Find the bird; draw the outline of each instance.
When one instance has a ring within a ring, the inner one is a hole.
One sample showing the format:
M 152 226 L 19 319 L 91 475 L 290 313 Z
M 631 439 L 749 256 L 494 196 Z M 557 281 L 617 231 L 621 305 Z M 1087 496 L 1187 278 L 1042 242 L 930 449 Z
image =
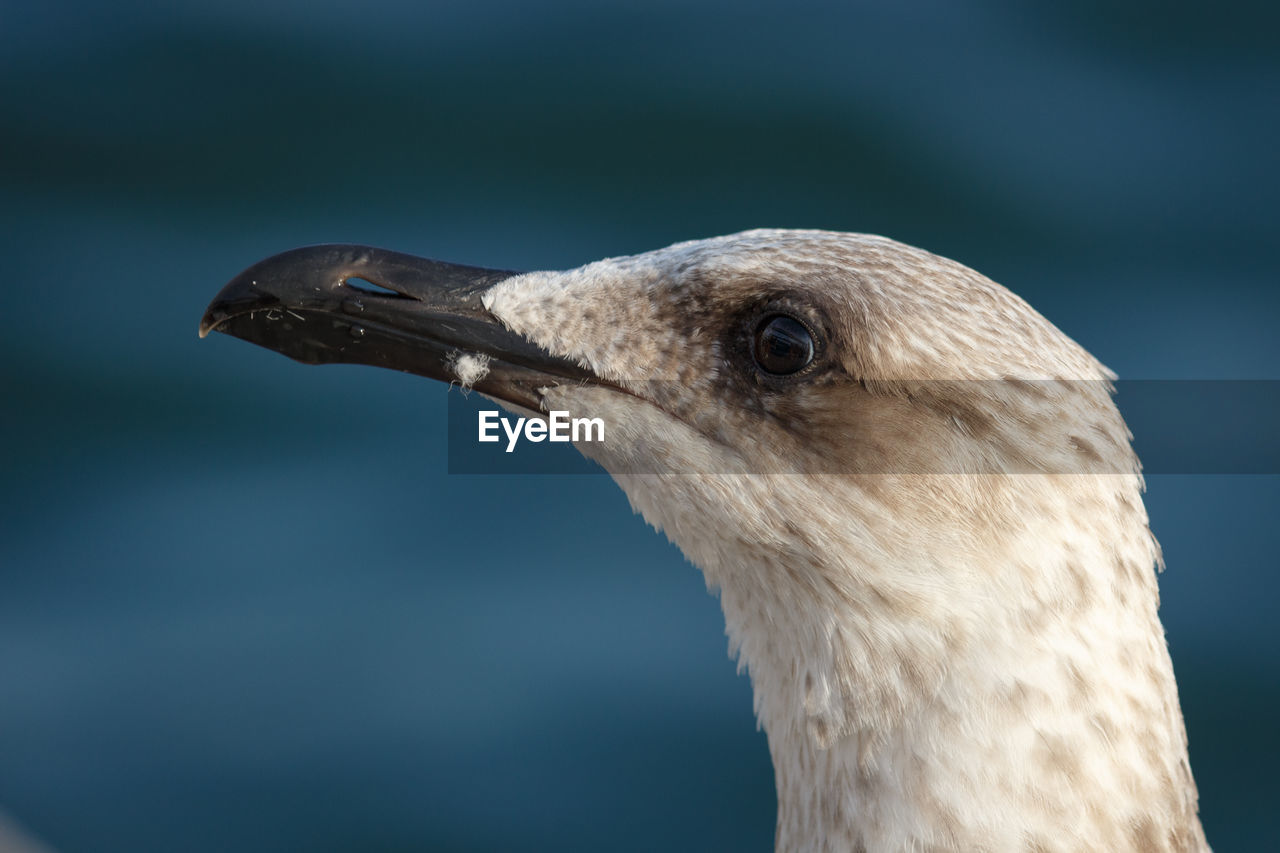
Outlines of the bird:
M 519 272 L 449 264 L 367 246 L 325 244 L 284 252 L 249 267 L 218 293 L 201 320 L 200 335 L 219 330 L 308 363 L 347 362 L 387 367 L 469 387 L 530 418 L 558 410 L 603 420 L 605 439 L 575 445 L 612 475 L 636 512 L 678 546 L 719 596 L 731 652 L 751 679 L 756 717 L 767 736 L 778 798 L 777 851 L 1207 851 L 1176 682 L 1158 609 L 1157 573 L 1164 564 L 1143 503 L 1144 482 L 1128 429 L 1112 399 L 1115 374 L 1016 295 L 966 265 L 881 236 L 816 230 L 756 229 L 554 271 Z

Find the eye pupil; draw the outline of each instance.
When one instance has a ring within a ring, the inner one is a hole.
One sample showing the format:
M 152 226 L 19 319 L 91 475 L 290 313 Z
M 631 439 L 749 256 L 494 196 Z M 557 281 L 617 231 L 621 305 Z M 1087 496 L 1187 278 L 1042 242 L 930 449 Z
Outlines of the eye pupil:
M 777 375 L 792 374 L 806 367 L 814 358 L 814 341 L 807 327 L 799 321 L 786 315 L 773 315 L 763 319 L 757 327 L 754 338 L 754 357 L 760 368 L 769 373 Z

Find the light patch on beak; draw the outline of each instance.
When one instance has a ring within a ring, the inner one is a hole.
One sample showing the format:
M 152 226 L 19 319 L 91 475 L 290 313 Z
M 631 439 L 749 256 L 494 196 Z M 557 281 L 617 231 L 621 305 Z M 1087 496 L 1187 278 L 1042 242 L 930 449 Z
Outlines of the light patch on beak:
M 470 390 L 472 386 L 483 379 L 489 372 L 490 356 L 480 353 L 468 353 L 454 352 L 448 357 L 447 366 L 452 371 L 461 387 L 465 391 Z

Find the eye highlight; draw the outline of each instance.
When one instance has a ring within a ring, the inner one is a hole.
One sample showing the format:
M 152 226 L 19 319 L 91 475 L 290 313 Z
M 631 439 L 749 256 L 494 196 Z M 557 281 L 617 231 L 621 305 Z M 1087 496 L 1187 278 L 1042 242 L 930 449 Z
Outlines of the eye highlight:
M 789 375 L 800 371 L 812 362 L 815 354 L 814 340 L 807 326 L 793 317 L 782 314 L 774 314 L 763 318 L 756 327 L 752 343 L 752 353 L 756 363 L 763 371 L 775 375 Z

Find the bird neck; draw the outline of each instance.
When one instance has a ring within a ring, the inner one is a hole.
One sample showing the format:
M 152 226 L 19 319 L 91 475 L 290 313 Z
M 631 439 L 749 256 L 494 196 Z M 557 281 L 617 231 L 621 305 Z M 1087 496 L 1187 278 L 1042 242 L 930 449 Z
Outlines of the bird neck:
M 857 696 L 875 693 L 850 683 L 845 707 L 803 718 L 765 719 L 778 796 L 777 850 L 792 853 L 807 851 L 991 850 L 996 851 L 1207 851 L 1196 813 L 1196 792 L 1187 761 L 1185 736 L 1167 656 L 1162 653 L 1129 660 L 1084 649 L 1075 637 L 1080 656 L 1065 666 L 1051 643 L 1041 643 L 1016 655 L 985 654 L 983 663 L 963 657 L 929 689 L 895 711 L 893 720 L 868 724 Z M 774 691 L 776 674 L 765 666 L 752 669 L 755 691 Z M 831 718 L 844 717 L 844 727 L 833 731 Z M 1090 630 L 1105 629 L 1100 620 Z
M 682 517 L 650 517 L 668 511 L 629 490 L 642 512 L 665 528 L 719 590 L 731 644 L 752 677 L 757 715 L 768 736 L 779 798 L 777 846 L 780 851 L 999 850 L 1205 850 L 1173 673 L 1156 610 L 1156 546 L 1148 530 L 1137 476 L 1029 476 L 824 483 L 822 496 L 787 495 L 803 477 L 762 485 L 739 483 L 736 527 L 702 509 L 713 502 L 688 500 Z M 771 506 L 770 501 L 813 507 L 857 506 L 861 512 L 823 519 L 819 510 L 770 529 L 767 511 L 749 519 L 744 534 L 742 506 Z

